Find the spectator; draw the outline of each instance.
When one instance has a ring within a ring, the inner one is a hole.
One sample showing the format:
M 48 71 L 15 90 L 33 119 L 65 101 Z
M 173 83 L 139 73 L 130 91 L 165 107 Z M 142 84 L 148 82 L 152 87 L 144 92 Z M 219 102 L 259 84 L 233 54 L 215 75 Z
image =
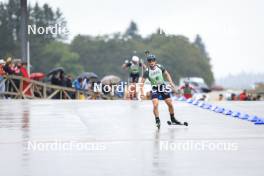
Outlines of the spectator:
M 11 75 L 15 74 L 15 73 L 12 63 L 12 59 L 9 57 L 6 61 L 5 65 L 4 65 L 3 69 L 7 75 Z
M 236 101 L 237 99 L 236 94 L 232 93 L 231 96 L 231 101 Z
M 60 80 L 59 85 L 65 87 L 66 87 L 66 81 L 65 74 L 62 70 L 60 73 L 59 82 Z
M 184 83 L 184 85 L 180 87 L 180 90 L 184 91 L 183 92 L 183 96 L 187 99 L 192 98 L 192 91 L 196 92 L 196 91 L 192 86 L 191 88 L 190 84 L 188 80 L 185 80 Z
M 64 83 L 65 81 L 61 79 L 64 79 L 64 75 L 61 75 L 65 73 L 61 71 L 60 71 L 56 73 L 57 74 L 52 75 L 51 80 L 51 84 L 53 85 L 60 86 L 64 86 Z M 58 93 L 52 97 L 54 98 L 52 99 L 61 99 L 62 97 L 61 98 L 60 93 Z
M 18 74 L 16 73 L 17 69 L 15 69 L 15 65 L 13 64 L 12 59 L 10 56 L 8 59 L 7 57 L 6 63 L 3 68 L 7 76 L 8 75 L 13 75 Z M 8 88 L 6 88 L 8 92 L 16 92 L 16 88 L 15 90 L 14 86 L 15 85 L 17 89 L 19 89 L 19 87 L 20 81 L 16 79 L 10 79 L 12 80 L 14 84 L 14 85 L 12 83 L 7 81 L 6 82 L 6 87 Z M 7 98 L 13 97 L 9 95 L 8 94 Z
M 19 74 L 24 78 L 30 79 L 29 75 L 26 68 L 27 68 L 27 62 L 23 62 L 20 64 L 18 64 Z M 27 81 L 23 81 L 23 91 L 28 88 L 28 87 L 30 83 Z M 32 94 L 29 88 L 25 93 L 25 95 L 31 96 Z
M 202 95 L 202 97 L 198 100 L 201 101 L 205 101 L 207 97 L 205 96 L 207 95 Z
M 1 94 L 2 93 L 6 92 L 5 91 L 5 81 L 4 77 L 6 73 L 5 72 L 3 68 L 5 64 L 4 60 L 1 59 L 0 62 L 0 100 L 1 98 L 5 98 L 4 95 Z
M 66 87 L 72 88 L 72 79 L 71 75 L 67 75 L 65 79 L 65 83 Z
M 219 98 L 218 99 L 219 101 L 223 101 L 223 97 L 224 99 L 223 94 L 219 94 Z
M 22 74 L 22 77 L 30 79 L 28 78 L 30 78 L 26 68 L 27 68 L 27 62 L 22 62 L 19 66 L 18 68 L 20 69 L 20 73 Z
M 51 82 L 52 85 L 62 86 L 66 85 L 63 83 L 65 82 L 64 79 L 64 72 L 59 72 L 56 74 L 52 75 Z
M 82 90 L 82 85 L 83 79 L 82 78 L 78 78 L 78 79 L 73 81 L 73 87 L 77 90 Z
M 82 90 L 88 90 L 89 86 L 92 86 L 90 85 L 89 84 L 89 79 L 85 77 L 84 79 L 83 77 L 82 86 L 81 84 Z
M 256 101 L 260 101 L 261 99 L 261 95 L 259 93 L 256 97 Z
M 238 97 L 240 101 L 243 101 L 248 100 L 247 91 L 246 90 L 242 90 L 244 91 L 238 96 L 240 97 Z

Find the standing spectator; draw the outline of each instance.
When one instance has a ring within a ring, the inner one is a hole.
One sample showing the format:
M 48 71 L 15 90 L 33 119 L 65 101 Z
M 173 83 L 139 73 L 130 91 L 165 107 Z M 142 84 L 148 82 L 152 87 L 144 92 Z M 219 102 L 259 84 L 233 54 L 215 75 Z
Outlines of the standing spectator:
M 84 77 L 82 82 L 81 89 L 84 90 L 88 90 L 89 86 L 89 79 L 85 77 Z
M 6 75 L 13 75 L 15 74 L 15 70 L 13 65 L 11 57 L 7 58 L 6 62 L 3 68 L 4 72 L 5 70 Z M 6 81 L 6 85 L 4 85 L 8 88 L 6 88 L 8 92 L 13 92 L 15 91 L 11 82 Z M 12 80 L 16 86 L 17 88 L 19 85 L 19 81 L 14 79 L 12 79 Z M 9 98 L 12 96 L 9 95 L 5 97 Z
M 71 75 L 67 75 L 65 79 L 65 86 L 68 88 L 72 88 L 72 76 Z M 75 94 L 72 92 L 66 91 L 71 98 L 74 99 L 75 98 Z
M 219 101 L 223 101 L 223 94 L 219 94 L 218 102 Z
M 61 80 L 65 78 L 64 77 L 62 74 L 64 73 L 60 71 L 61 72 L 55 73 L 57 74 L 52 75 L 51 82 L 52 85 L 63 86 L 63 82 L 65 81 Z
M 244 101 L 248 100 L 247 91 L 245 90 L 244 89 L 242 93 L 240 93 L 239 98 L 240 101 Z
M 60 73 L 59 81 L 60 81 L 59 85 L 61 86 L 66 87 L 66 81 L 65 74 L 62 70 Z
M 82 85 L 83 79 L 82 78 L 78 78 L 78 79 L 73 81 L 73 87 L 77 90 L 82 90 Z
M 51 83 L 52 85 L 63 86 L 65 86 L 64 73 L 63 71 L 59 71 L 59 72 L 53 75 L 52 74 Z M 60 94 L 59 92 L 55 95 L 54 95 L 53 99 L 60 99 L 61 97 L 60 98 Z
M 22 62 L 20 66 L 19 66 L 21 74 L 22 74 L 22 76 L 29 79 L 30 78 L 26 68 L 27 68 L 27 62 Z
M 71 75 L 67 75 L 65 79 L 65 83 L 66 87 L 72 88 L 72 79 Z
M 5 65 L 4 65 L 3 69 L 7 75 L 11 75 L 15 74 L 14 67 L 13 69 L 12 63 L 12 59 L 9 57 L 6 61 Z
M 232 93 L 231 96 L 231 101 L 236 101 L 237 99 L 236 94 Z
M 184 85 L 180 87 L 180 90 L 183 90 L 183 96 L 187 99 L 192 98 L 192 91 L 196 92 L 194 88 L 190 86 L 189 82 L 190 81 L 186 80 L 184 81 Z
M 30 79 L 29 75 L 26 68 L 27 68 L 27 62 L 23 62 L 20 64 L 18 64 L 18 69 L 19 67 L 20 74 L 23 78 L 27 78 Z M 23 81 L 23 91 L 29 86 L 29 82 L 27 81 Z M 30 89 L 29 89 L 24 93 L 29 96 L 30 96 L 32 95 Z
M 202 95 L 202 97 L 198 100 L 201 101 L 205 101 L 207 97 L 205 96 L 207 95 Z
M 1 94 L 2 93 L 6 92 L 5 91 L 5 81 L 4 77 L 6 73 L 5 72 L 3 68 L 5 64 L 4 60 L 1 59 L 0 61 L 0 100 L 2 98 L 4 98 L 4 95 Z

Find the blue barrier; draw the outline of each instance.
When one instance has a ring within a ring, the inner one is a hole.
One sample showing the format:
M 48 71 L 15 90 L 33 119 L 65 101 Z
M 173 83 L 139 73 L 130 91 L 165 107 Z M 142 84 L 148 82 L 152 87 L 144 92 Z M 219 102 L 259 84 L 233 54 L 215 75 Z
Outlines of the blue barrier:
M 241 113 L 239 112 L 234 112 L 230 115 L 234 117 L 239 117 Z
M 222 113 L 226 110 L 223 108 L 219 107 L 214 110 L 214 111 L 218 113 Z
M 180 101 L 186 101 L 186 98 L 185 97 L 181 97 L 177 100 Z
M 262 118 L 258 118 L 256 122 L 253 124 L 258 125 L 264 125 L 264 119 Z
M 230 110 L 226 110 L 222 113 L 226 115 L 231 115 L 233 112 Z
M 262 118 L 260 118 L 255 115 L 250 115 L 235 111 L 234 111 L 227 109 L 219 107 L 215 105 L 208 104 L 202 101 L 191 99 L 186 100 L 179 99 L 180 101 L 184 101 L 190 104 L 197 105 L 202 108 L 205 109 L 207 109 L 213 111 L 217 113 L 221 113 L 228 116 L 237 117 L 239 119 L 243 120 L 247 120 L 254 123 L 256 125 L 264 125 L 264 119 Z
M 210 109 L 210 110 L 215 111 L 215 109 L 219 108 L 216 106 L 212 105 Z
M 248 120 L 250 116 L 247 114 L 241 114 L 237 117 L 240 119 L 244 120 Z
M 191 103 L 194 105 L 198 105 L 200 103 L 198 102 L 200 101 L 196 100 Z
M 247 120 L 251 122 L 256 122 L 259 118 L 257 116 L 253 115 L 254 116 L 249 116 Z
M 213 106 L 212 105 L 208 104 L 203 104 L 205 105 L 201 108 L 205 109 L 209 109 Z
M 201 107 L 203 107 L 205 103 L 203 102 L 199 102 L 198 106 Z
M 192 103 L 194 100 L 193 99 L 189 99 L 185 102 L 190 103 Z

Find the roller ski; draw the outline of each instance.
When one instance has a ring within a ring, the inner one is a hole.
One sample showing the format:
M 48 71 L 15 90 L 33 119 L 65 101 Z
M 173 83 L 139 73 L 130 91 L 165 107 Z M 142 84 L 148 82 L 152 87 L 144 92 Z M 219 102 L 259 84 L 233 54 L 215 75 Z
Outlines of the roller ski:
M 172 119 L 171 117 L 171 121 L 167 121 L 167 124 L 170 125 L 181 125 L 188 126 L 188 123 L 187 122 L 183 122 L 183 123 L 177 120 L 173 117 Z

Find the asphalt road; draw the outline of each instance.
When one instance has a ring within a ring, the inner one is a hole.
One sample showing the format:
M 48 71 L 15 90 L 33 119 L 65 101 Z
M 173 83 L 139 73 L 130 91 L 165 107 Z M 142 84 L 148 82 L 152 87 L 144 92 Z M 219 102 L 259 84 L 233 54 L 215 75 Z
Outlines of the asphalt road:
M 175 102 L 175 113 L 177 118 L 182 121 L 189 121 L 189 127 L 180 126 L 169 126 L 165 123 L 169 118 L 166 105 L 161 101 L 160 106 L 161 129 L 158 131 L 155 126 L 152 111 L 152 105 L 150 101 L 45 101 L 7 101 L 0 101 L 0 175 L 7 176 L 88 176 L 101 176 L 105 175 L 114 176 L 138 176 L 142 175 L 151 176 L 159 175 L 166 176 L 173 176 L 177 175 L 230 176 L 238 175 L 243 176 L 262 176 L 264 165 L 264 125 L 257 126 L 250 122 L 229 117 L 196 107 L 183 102 Z M 264 117 L 264 102 L 211 102 L 213 103 L 231 109 Z

